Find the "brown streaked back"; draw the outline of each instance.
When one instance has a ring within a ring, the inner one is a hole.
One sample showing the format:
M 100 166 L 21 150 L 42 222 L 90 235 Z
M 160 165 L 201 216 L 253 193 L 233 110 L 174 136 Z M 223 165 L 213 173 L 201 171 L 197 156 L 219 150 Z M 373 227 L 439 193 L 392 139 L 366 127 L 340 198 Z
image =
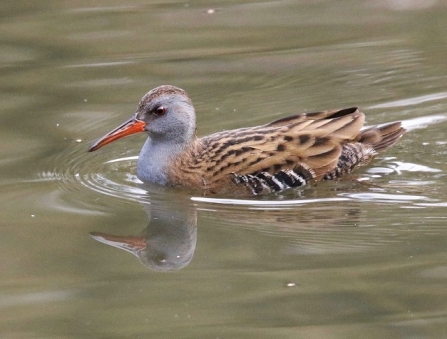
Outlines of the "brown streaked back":
M 317 177 L 321 177 L 324 173 L 335 166 L 341 153 L 341 145 L 349 141 L 356 139 L 364 122 L 364 115 L 355 108 L 342 110 L 308 113 L 283 118 L 262 126 L 244 128 L 216 133 L 200 139 L 203 146 L 202 154 L 200 163 L 207 167 L 203 169 L 208 173 L 212 173 L 211 181 L 220 180 L 221 176 L 232 173 L 243 174 L 255 174 L 263 172 L 274 174 L 279 171 L 291 169 L 300 164 L 305 164 L 313 170 Z

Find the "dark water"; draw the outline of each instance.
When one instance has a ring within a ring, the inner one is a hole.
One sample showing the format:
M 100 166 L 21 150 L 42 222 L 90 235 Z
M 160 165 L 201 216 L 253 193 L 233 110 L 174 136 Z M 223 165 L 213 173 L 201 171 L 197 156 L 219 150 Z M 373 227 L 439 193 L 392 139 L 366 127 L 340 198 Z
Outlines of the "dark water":
M 2 218 L 0 242 L 0 337 L 5 338 L 259 338 L 443 338 L 447 332 L 447 164 L 447 62 L 447 8 L 443 1 L 386 0 L 378 1 L 153 2 L 149 1 L 103 2 L 3 2 L 0 18 L 0 87 L 1 117 L 0 198 Z M 175 190 L 141 186 L 135 176 L 135 161 L 145 136 L 137 136 L 120 141 L 92 154 L 85 151 L 91 142 L 129 117 L 143 93 L 165 82 L 187 89 L 198 111 L 198 134 L 263 123 L 294 112 L 360 105 L 366 113 L 369 125 L 402 119 L 410 131 L 394 148 L 377 158 L 373 164 L 343 182 L 322 184 L 261 199 L 238 200 L 206 198 Z

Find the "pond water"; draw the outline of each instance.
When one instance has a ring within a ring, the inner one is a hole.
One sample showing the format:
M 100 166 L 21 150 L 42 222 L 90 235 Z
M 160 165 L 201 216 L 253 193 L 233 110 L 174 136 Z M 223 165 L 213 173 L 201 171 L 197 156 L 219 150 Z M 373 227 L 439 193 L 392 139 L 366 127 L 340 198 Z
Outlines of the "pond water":
M 447 133 L 447 34 L 447 7 L 443 1 L 394 0 L 354 1 L 114 1 L 77 1 L 3 2 L 0 23 L 0 98 L 1 106 L 0 189 L 1 214 L 0 337 L 5 338 L 393 338 L 442 338 L 447 330 Z M 196 106 L 199 136 L 231 128 L 261 124 L 295 112 L 359 106 L 366 113 L 368 125 L 401 120 L 409 131 L 394 148 L 377 157 L 372 164 L 342 181 L 324 183 L 261 198 L 241 199 L 203 197 L 191 192 L 141 185 L 135 176 L 135 163 L 145 135 L 123 139 L 96 152 L 87 154 L 88 145 L 132 115 L 141 96 L 152 88 L 165 83 L 185 88 Z

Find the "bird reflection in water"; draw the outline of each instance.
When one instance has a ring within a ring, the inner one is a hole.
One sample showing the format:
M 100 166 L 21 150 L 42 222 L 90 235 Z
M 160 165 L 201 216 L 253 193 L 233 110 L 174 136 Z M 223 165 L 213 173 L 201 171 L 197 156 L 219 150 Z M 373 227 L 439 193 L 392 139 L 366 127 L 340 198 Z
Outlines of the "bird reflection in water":
M 197 216 L 196 209 L 188 203 L 179 204 L 173 208 L 172 203 L 168 206 L 164 203 L 157 203 L 145 204 L 144 206 L 149 218 L 149 224 L 140 235 L 115 235 L 98 232 L 91 232 L 90 235 L 96 240 L 100 242 L 129 252 L 135 255 L 140 261 L 144 265 L 151 269 L 158 271 L 173 271 L 181 269 L 187 266 L 193 258 L 197 239 Z
M 90 233 L 93 238 L 100 242 L 131 253 L 137 257 L 141 263 L 150 269 L 163 272 L 180 270 L 184 268 L 192 261 L 197 241 L 197 210 L 207 213 L 212 213 L 215 220 L 219 220 L 226 227 L 218 228 L 218 232 L 245 232 L 253 232 L 266 235 L 260 237 L 255 247 L 262 248 L 258 258 L 265 256 L 265 248 L 269 248 L 269 256 L 277 250 L 279 256 L 289 253 L 291 255 L 301 255 L 305 253 L 335 253 L 361 249 L 366 250 L 375 244 L 376 239 L 359 237 L 351 234 L 352 228 L 361 225 L 361 210 L 358 202 L 341 199 L 335 206 L 332 199 L 305 199 L 285 200 L 291 202 L 295 201 L 296 205 L 282 206 L 275 200 L 270 201 L 271 205 L 257 204 L 255 200 L 250 206 L 236 206 L 232 204 L 214 204 L 210 198 L 200 202 L 182 199 L 177 195 L 174 197 L 167 193 L 160 201 L 157 197 L 148 204 L 143 204 L 149 218 L 149 223 L 140 235 L 116 235 L 97 232 Z M 270 242 L 272 236 L 284 238 L 275 251 Z M 340 239 L 341 228 L 345 231 Z M 305 204 L 306 213 L 302 212 Z M 228 227 L 235 224 L 236 228 Z M 257 203 L 266 202 L 261 200 Z

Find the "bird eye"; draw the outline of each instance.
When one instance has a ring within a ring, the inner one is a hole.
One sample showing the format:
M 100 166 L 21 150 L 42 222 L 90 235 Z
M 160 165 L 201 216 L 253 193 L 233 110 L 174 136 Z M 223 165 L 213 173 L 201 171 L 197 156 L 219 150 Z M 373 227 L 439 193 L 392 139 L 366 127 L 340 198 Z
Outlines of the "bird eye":
M 160 107 L 157 107 L 154 111 L 155 114 L 159 116 L 163 116 L 166 112 L 166 108 L 162 106 L 158 106 Z

